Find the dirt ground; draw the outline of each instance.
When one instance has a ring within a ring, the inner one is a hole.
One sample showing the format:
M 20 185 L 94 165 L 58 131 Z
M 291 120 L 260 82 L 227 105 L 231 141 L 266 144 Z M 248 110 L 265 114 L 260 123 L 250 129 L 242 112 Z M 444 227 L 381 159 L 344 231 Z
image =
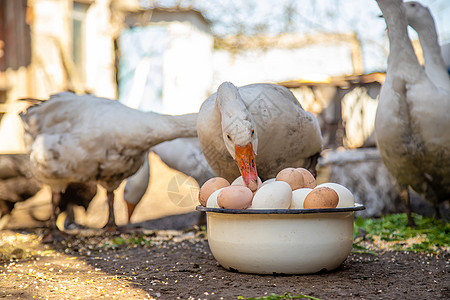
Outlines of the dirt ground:
M 450 299 L 450 274 L 449 253 L 431 255 L 400 252 L 377 252 L 373 254 L 363 254 L 351 253 L 347 260 L 335 271 L 320 274 L 279 276 L 243 274 L 227 271 L 218 264 L 209 250 L 207 241 L 202 231 L 161 231 L 139 230 L 132 235 L 106 236 L 99 230 L 86 232 L 75 239 L 48 246 L 38 243 L 43 230 L 22 231 L 3 231 L 1 237 L 3 246 L 10 245 L 10 257 L 0 264 L 0 298 L 11 299 L 235 299 L 239 296 L 248 297 L 268 296 L 273 293 L 279 295 L 289 292 L 293 295 L 300 294 L 322 299 Z M 129 242 L 120 245 L 124 239 Z M 131 243 L 130 236 L 135 236 Z
M 0 231 L 0 298 L 11 299 L 231 299 L 268 296 L 273 293 L 279 295 L 289 292 L 292 297 L 299 294 L 322 299 L 450 299 L 450 253 L 424 254 L 376 251 L 372 254 L 352 253 L 338 269 L 331 272 L 311 275 L 280 276 L 244 274 L 227 271 L 218 264 L 209 250 L 206 233 L 195 226 L 198 216 L 193 210 L 196 203 L 184 197 L 173 197 L 173 193 L 181 193 L 182 188 L 192 189 L 192 184 L 185 182 L 176 172 L 165 170 L 162 175 L 152 177 L 151 186 L 132 221 L 139 224 L 127 227 L 133 233 L 109 235 L 99 229 L 82 230 L 77 236 L 60 243 L 45 245 L 40 242 L 44 232 L 43 223 L 32 219 L 31 214 L 44 220 L 48 217 L 50 211 L 48 190 L 44 190 L 33 199 L 20 204 L 11 217 L 6 230 Z M 78 219 L 87 226 L 99 228 L 106 222 L 106 207 L 104 194 L 100 193 L 86 213 L 80 213 Z M 119 224 L 125 224 L 124 208 L 119 190 L 116 210 L 119 217 Z M 180 190 L 161 193 L 174 178 L 184 183 Z M 188 228 L 184 230 L 159 230 L 162 228 Z M 158 165 L 158 161 L 152 158 L 152 169 Z M 164 216 L 178 214 L 172 218 Z

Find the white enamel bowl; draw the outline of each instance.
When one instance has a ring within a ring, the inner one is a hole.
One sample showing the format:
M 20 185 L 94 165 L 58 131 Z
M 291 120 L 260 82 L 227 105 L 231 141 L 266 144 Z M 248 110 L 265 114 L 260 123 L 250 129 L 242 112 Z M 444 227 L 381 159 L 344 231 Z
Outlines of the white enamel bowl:
M 334 270 L 347 258 L 352 248 L 354 211 L 366 209 L 362 204 L 355 204 L 355 207 L 345 208 L 321 209 L 270 209 L 258 210 L 254 209 L 238 210 L 215 208 L 207 208 L 199 205 L 196 210 L 207 212 L 207 233 L 209 246 L 214 257 L 223 267 L 229 270 L 246 273 L 267 274 L 306 274 Z

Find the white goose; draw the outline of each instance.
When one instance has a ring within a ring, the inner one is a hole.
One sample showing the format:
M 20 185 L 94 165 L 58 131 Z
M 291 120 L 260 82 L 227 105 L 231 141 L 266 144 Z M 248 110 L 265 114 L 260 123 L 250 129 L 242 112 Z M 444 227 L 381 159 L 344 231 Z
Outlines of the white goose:
M 206 99 L 200 108 L 197 125 L 199 142 L 205 157 L 215 174 L 231 181 L 242 175 L 245 183 L 252 190 L 257 189 L 257 175 L 263 180 L 274 177 L 282 169 L 288 167 L 302 167 L 314 169 L 322 148 L 322 138 L 319 124 L 314 115 L 303 110 L 300 104 L 293 94 L 286 88 L 273 84 L 252 84 L 237 88 L 232 83 L 226 82 L 220 85 L 217 92 Z
M 196 128 L 197 113 L 178 116 L 163 115 L 151 112 L 143 112 L 127 107 L 116 101 L 89 95 L 79 96 L 69 92 L 65 92 L 53 96 L 47 101 L 29 108 L 21 115 L 25 130 L 25 142 L 30 158 L 33 173 L 36 178 L 52 187 L 52 203 L 54 207 L 59 203 L 60 193 L 72 182 L 81 182 L 96 181 L 106 189 L 109 207 L 108 229 L 116 228 L 113 205 L 114 201 L 114 191 L 124 179 L 135 173 L 143 163 L 148 150 L 159 143 L 179 137 L 192 137 L 197 135 Z M 55 223 L 56 215 L 52 215 L 52 233 L 57 238 L 63 234 L 57 231 Z
M 406 15 L 409 25 L 417 32 L 422 49 L 425 62 L 425 72 L 432 82 L 437 86 L 450 92 L 450 78 L 444 61 L 438 41 L 438 37 L 434 20 L 428 8 L 423 6 L 417 2 L 413 1 L 411 2 L 405 2 L 404 4 L 406 11 Z
M 380 92 L 380 97 L 375 122 L 375 129 L 377 144 L 382 158 L 388 170 L 404 186 L 402 195 L 407 204 L 408 214 L 408 224 L 413 225 L 409 209 L 409 198 L 407 186 L 411 187 L 436 206 L 438 214 L 438 203 L 450 199 L 450 136 L 448 132 L 450 125 L 450 93 L 436 85 L 419 64 L 412 47 L 407 31 L 407 21 L 404 7 L 401 0 L 377 0 L 387 24 L 390 46 L 386 78 Z
M 171 168 L 175 169 L 185 174 L 194 178 L 200 186 L 215 175 L 209 166 L 200 148 L 199 142 L 197 138 L 179 138 L 171 141 L 161 143 L 149 149 L 159 156 L 163 162 Z M 127 179 L 124 191 L 124 199 L 127 205 L 128 211 L 128 220 L 129 222 L 135 208 L 141 200 L 148 187 L 150 176 L 150 171 L 149 167 L 148 156 L 146 156 L 145 162 L 136 173 Z

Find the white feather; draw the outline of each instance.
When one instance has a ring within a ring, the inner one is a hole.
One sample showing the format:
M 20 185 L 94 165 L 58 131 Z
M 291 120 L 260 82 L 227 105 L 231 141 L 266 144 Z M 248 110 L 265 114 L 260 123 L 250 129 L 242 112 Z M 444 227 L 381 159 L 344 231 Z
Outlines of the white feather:
M 401 0 L 377 0 L 387 24 L 390 44 L 390 49 L 386 79 L 381 89 L 379 103 L 376 115 L 375 128 L 377 143 L 381 156 L 388 170 L 401 184 L 409 186 L 435 204 L 446 199 L 450 198 L 450 136 L 448 132 L 450 125 L 450 92 L 440 87 L 435 81 L 419 64 L 407 33 L 407 22 L 404 7 Z
M 163 162 L 168 166 L 194 178 L 200 186 L 209 179 L 215 176 L 213 173 L 201 151 L 199 142 L 197 138 L 179 138 L 174 140 L 161 143 L 151 148 L 151 151 L 158 155 Z M 126 185 L 124 191 L 124 197 L 125 201 L 133 205 L 136 205 L 140 202 L 148 187 L 150 176 L 148 157 L 147 159 L 138 171 L 132 176 L 127 179 Z
M 81 182 L 96 181 L 104 187 L 110 194 L 118 187 L 122 180 L 134 174 L 143 163 L 148 150 L 159 143 L 179 137 L 196 137 L 196 124 L 197 114 L 190 114 L 179 116 L 163 115 L 151 112 L 142 112 L 123 105 L 117 101 L 87 95 L 79 96 L 68 92 L 64 92 L 53 96 L 47 101 L 29 108 L 21 115 L 26 133 L 25 139 L 30 158 L 33 173 L 37 179 L 50 185 L 54 192 L 62 192 L 70 182 Z
M 445 90 L 450 91 L 450 78 L 441 51 L 438 41 L 438 37 L 433 17 L 428 8 L 415 1 L 414 1 L 404 3 L 405 11 L 408 22 L 411 27 L 415 29 L 419 37 L 419 41 L 422 49 L 425 62 L 425 72 L 432 82 L 437 86 Z
M 231 182 L 241 174 L 234 160 L 235 156 L 233 145 L 226 139 L 227 132 L 232 132 L 234 136 L 234 143 L 241 146 L 251 143 L 256 154 L 256 163 L 258 174 L 262 180 L 274 177 L 282 169 L 288 167 L 306 167 L 311 161 L 311 156 L 320 153 L 322 146 L 322 140 L 320 127 L 316 118 L 309 112 L 304 111 L 298 101 L 288 89 L 274 84 L 253 84 L 237 88 L 230 83 L 223 83 L 216 93 L 207 98 L 200 108 L 197 127 L 200 144 L 206 159 L 216 175 L 223 177 Z M 252 130 L 256 131 L 252 138 L 251 134 Z

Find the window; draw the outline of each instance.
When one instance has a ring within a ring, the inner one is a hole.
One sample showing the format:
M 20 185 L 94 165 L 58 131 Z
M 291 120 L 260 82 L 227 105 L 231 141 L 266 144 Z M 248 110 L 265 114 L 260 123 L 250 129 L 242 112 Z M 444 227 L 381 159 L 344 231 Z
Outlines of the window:
M 80 80 L 84 81 L 85 75 L 85 53 L 86 45 L 85 24 L 86 12 L 89 7 L 89 3 L 83 2 L 73 1 L 72 20 L 72 56 L 76 71 L 78 76 L 77 76 Z

